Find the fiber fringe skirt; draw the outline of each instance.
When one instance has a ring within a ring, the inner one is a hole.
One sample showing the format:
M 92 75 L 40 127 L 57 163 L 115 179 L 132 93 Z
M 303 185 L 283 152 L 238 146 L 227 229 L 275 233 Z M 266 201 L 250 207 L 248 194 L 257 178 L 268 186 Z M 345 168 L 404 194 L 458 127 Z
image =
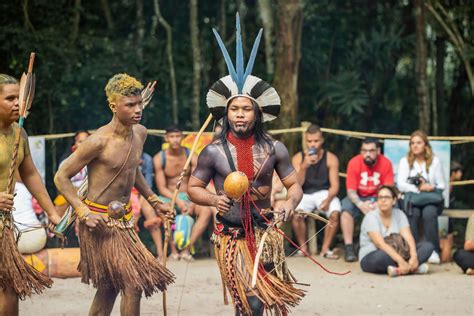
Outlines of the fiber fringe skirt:
M 295 307 L 305 295 L 303 290 L 294 287 L 295 280 L 289 271 L 286 264 L 283 246 L 283 238 L 276 231 L 270 231 L 265 243 L 261 259 L 265 269 L 259 269 L 259 275 L 257 279 L 256 288 L 252 289 L 251 282 L 254 259 L 251 254 L 247 245 L 245 238 L 238 238 L 231 235 L 220 233 L 215 231 L 211 239 L 215 246 L 215 254 L 220 271 L 223 283 L 231 295 L 235 307 L 242 315 L 253 315 L 246 296 L 256 296 L 263 302 L 265 309 L 272 310 L 277 315 L 287 315 L 291 307 Z M 261 229 L 255 228 L 256 243 L 258 244 L 264 231 Z
M 108 227 L 104 229 L 99 227 L 91 231 L 82 221 L 79 225 L 79 233 L 81 257 L 78 269 L 82 275 L 82 282 L 88 284 L 92 283 L 95 288 L 112 288 L 118 291 L 123 291 L 126 287 L 135 289 L 144 292 L 146 297 L 151 296 L 154 292 L 165 291 L 168 285 L 174 282 L 175 278 L 174 274 L 161 264 L 146 248 L 140 240 L 134 229 L 134 220 L 133 215 L 128 221 L 120 221 L 109 218 Z
M 38 271 L 26 262 L 17 247 L 15 235 L 13 229 L 13 221 L 11 215 L 4 212 L 0 212 L 0 289 L 13 288 L 21 300 L 34 293 L 39 294 L 46 288 L 51 287 L 53 281 L 45 275 Z

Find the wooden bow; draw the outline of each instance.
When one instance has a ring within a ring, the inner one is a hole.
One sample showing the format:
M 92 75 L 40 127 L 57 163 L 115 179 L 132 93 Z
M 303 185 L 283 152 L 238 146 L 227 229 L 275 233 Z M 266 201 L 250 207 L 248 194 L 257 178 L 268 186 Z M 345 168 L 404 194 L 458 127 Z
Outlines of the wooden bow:
M 272 222 L 268 225 L 267 229 L 262 236 L 259 244 L 257 253 L 255 257 L 251 285 L 255 289 L 258 275 L 258 268 L 260 260 L 261 255 L 263 251 L 265 240 L 267 237 L 270 230 L 273 229 L 275 230 L 291 243 L 292 245 L 296 247 L 296 250 L 286 257 L 290 257 L 299 250 L 310 241 L 329 225 L 330 225 L 330 221 L 321 216 L 317 214 L 298 211 L 294 211 L 294 214 L 302 215 L 310 217 L 316 220 L 320 220 L 326 224 L 323 228 L 318 231 L 300 246 L 294 243 L 284 232 L 279 229 L 279 226 L 282 222 L 282 218 L 278 217 Z M 350 271 L 345 272 L 341 273 L 333 272 L 328 270 L 324 267 L 311 256 L 303 251 L 303 255 L 321 267 L 325 271 L 332 274 L 343 275 L 350 273 Z M 261 215 L 267 221 L 266 217 L 262 213 L 269 213 L 282 214 L 278 212 L 271 210 L 262 210 Z M 267 272 L 264 277 L 268 274 L 272 272 L 285 262 L 286 262 L 286 258 L 284 261 L 273 267 L 271 271 Z
M 15 186 L 14 184 L 15 176 L 15 171 L 17 168 L 18 153 L 21 136 L 21 131 L 24 125 L 24 121 L 28 115 L 28 111 L 31 107 L 34 96 L 35 88 L 35 76 L 33 73 L 33 67 L 35 58 L 35 54 L 33 51 L 30 55 L 28 68 L 27 73 L 23 73 L 20 81 L 19 100 L 19 118 L 18 127 L 15 132 L 15 137 L 14 148 L 11 161 L 7 185 L 7 194 L 13 194 Z
M 171 210 L 175 211 L 174 208 L 179 191 L 183 180 L 188 170 L 190 164 L 192 160 L 193 155 L 196 150 L 199 139 L 213 118 L 212 114 L 209 114 L 206 120 L 200 129 L 195 139 L 192 147 L 176 185 L 172 198 L 170 206 Z M 170 225 L 171 226 L 170 220 L 164 220 L 165 230 L 165 238 L 163 248 L 163 256 L 162 263 L 166 268 L 167 253 L 169 240 L 171 233 Z M 166 291 L 163 291 L 163 313 L 165 316 L 167 315 L 166 300 Z

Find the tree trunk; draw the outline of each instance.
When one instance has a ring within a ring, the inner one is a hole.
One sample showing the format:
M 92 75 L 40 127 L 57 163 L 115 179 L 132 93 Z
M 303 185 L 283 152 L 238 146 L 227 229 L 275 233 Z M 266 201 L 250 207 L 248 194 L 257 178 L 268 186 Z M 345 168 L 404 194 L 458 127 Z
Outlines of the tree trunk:
M 24 28 L 27 29 L 31 30 L 33 32 L 35 31 L 34 26 L 33 26 L 29 16 L 28 9 L 28 0 L 23 0 L 22 5 L 23 14 L 24 18 Z
M 435 78 L 436 100 L 437 107 L 439 114 L 440 112 L 440 117 L 445 118 L 446 116 L 445 98 L 444 75 L 444 69 L 446 49 L 446 43 L 444 39 L 438 36 L 435 42 L 436 48 L 436 69 Z M 444 135 L 446 134 L 446 129 L 445 124 L 440 125 L 439 132 Z M 447 120 L 442 120 L 442 122 Z
M 199 37 L 198 14 L 198 0 L 190 0 L 190 24 L 191 42 L 193 57 L 193 84 L 192 97 L 191 120 L 193 129 L 195 130 L 199 129 L 200 125 L 199 115 L 200 105 L 201 72 L 201 55 L 199 43 Z
M 258 0 L 258 4 L 259 8 L 260 16 L 261 17 L 264 29 L 265 51 L 266 66 L 267 76 L 267 80 L 271 80 L 273 76 L 274 72 L 274 63 L 273 54 L 274 56 L 273 47 L 273 33 L 274 25 L 273 12 L 270 0 Z
M 136 32 L 136 47 L 137 65 L 140 73 L 142 72 L 143 62 L 143 42 L 145 34 L 145 23 L 143 13 L 143 0 L 136 0 L 136 23 L 137 27 Z
M 153 18 L 153 24 L 156 28 L 156 20 L 162 25 L 166 32 L 167 40 L 166 50 L 168 59 L 170 80 L 171 89 L 172 111 L 172 116 L 173 124 L 178 124 L 178 106 L 177 91 L 175 70 L 173 58 L 173 46 L 172 31 L 170 26 L 161 14 L 159 0 L 153 0 L 155 16 Z M 151 33 L 152 35 L 156 34 L 154 28 Z
M 419 109 L 419 128 L 429 134 L 431 132 L 430 127 L 430 117 L 431 117 L 429 101 L 428 83 L 426 71 L 427 65 L 427 49 L 426 44 L 425 21 L 425 15 L 424 0 L 415 0 L 414 5 L 416 21 L 416 63 L 415 67 L 417 97 Z
M 301 39 L 303 19 L 303 14 L 302 5 L 299 0 L 278 0 L 278 22 L 276 54 L 275 58 L 276 62 L 274 85 L 280 96 L 282 106 L 278 121 L 278 126 L 282 128 L 287 128 L 296 126 L 297 120 L 298 98 L 298 82 L 299 64 L 301 57 Z M 294 134 L 285 134 L 283 140 L 292 154 L 295 151 L 296 145 Z
M 81 0 L 75 0 L 74 3 L 73 15 L 72 24 L 72 28 L 70 40 L 71 44 L 74 44 L 79 34 L 80 18 Z
M 110 31 L 108 32 L 113 32 L 114 28 L 114 22 L 113 20 L 111 11 L 108 0 L 101 0 L 101 3 L 105 18 L 107 26 L 107 29 Z
M 472 59 L 469 54 L 465 53 L 472 50 L 473 48 L 470 40 L 465 41 L 458 29 L 450 14 L 447 11 L 440 2 L 436 2 L 434 8 L 430 3 L 426 3 L 425 5 L 433 16 L 438 22 L 446 33 L 449 40 L 455 48 L 464 65 L 469 82 L 470 87 L 471 91 L 471 96 L 474 96 L 474 72 L 471 65 Z

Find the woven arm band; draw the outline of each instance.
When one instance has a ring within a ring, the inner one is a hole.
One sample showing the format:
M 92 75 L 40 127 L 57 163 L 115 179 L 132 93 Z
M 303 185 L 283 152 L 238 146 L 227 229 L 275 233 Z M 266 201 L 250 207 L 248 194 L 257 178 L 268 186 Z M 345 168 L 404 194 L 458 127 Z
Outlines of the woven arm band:
M 158 194 L 154 194 L 152 195 L 148 197 L 147 196 L 147 200 L 154 209 L 157 204 L 163 204 L 163 200 L 162 202 L 157 195 Z

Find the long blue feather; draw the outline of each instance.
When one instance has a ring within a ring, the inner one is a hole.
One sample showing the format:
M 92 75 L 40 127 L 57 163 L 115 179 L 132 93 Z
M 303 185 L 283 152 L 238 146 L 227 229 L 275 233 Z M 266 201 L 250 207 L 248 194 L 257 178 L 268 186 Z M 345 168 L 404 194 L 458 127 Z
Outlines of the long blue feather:
M 255 40 L 249 59 L 243 79 L 245 80 L 242 82 L 245 82 L 246 78 L 250 75 L 253 69 L 254 64 L 259 46 L 263 30 L 261 28 Z
M 237 79 L 236 83 L 238 88 L 238 93 L 242 93 L 243 86 L 244 82 L 244 66 L 243 47 L 241 31 L 240 18 L 238 12 L 236 14 L 236 65 Z
M 237 83 L 238 81 L 236 72 L 234 66 L 227 50 L 223 42 L 216 29 L 214 28 L 213 27 L 213 32 L 215 36 L 222 53 L 224 57 L 225 62 L 227 66 L 229 74 L 230 74 L 233 81 Z

